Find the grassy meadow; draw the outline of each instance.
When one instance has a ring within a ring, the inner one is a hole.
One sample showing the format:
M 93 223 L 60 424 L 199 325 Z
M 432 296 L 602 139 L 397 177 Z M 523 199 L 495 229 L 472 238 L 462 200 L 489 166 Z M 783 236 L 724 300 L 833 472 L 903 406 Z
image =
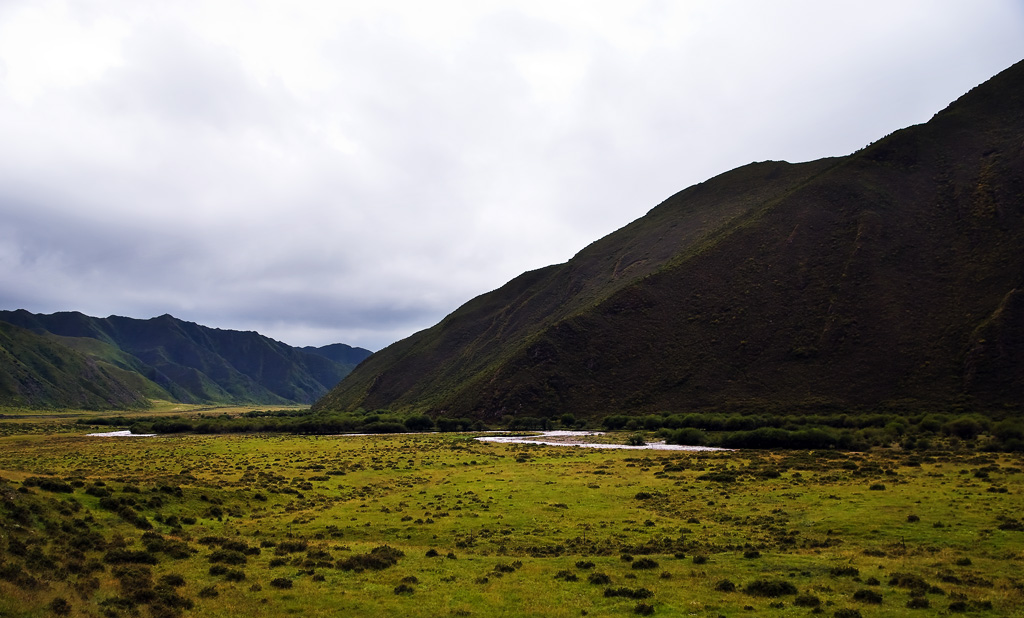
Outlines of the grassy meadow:
M 468 434 L 344 436 L 180 435 L 149 438 L 95 438 L 76 425 L 4 421 L 0 449 L 0 616 L 325 616 L 348 615 L 456 616 L 831 616 L 1024 615 L 1024 523 L 1019 522 L 1024 471 L 1020 454 L 882 450 L 860 453 L 793 451 L 674 452 L 481 443 Z

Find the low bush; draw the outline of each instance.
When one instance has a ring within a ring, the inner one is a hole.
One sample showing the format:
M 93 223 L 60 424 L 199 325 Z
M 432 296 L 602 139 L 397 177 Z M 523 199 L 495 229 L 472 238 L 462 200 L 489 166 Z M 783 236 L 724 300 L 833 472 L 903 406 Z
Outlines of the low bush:
M 645 588 L 632 589 L 627 587 L 622 587 L 618 588 L 609 588 L 604 591 L 604 597 L 608 598 L 619 597 L 635 599 L 644 599 L 652 597 L 653 593 L 649 590 Z
M 743 592 L 751 596 L 768 597 L 776 597 L 788 595 L 796 595 L 798 591 L 794 585 L 789 581 L 776 579 L 774 580 L 764 580 L 762 579 L 751 582 L 744 587 Z
M 382 570 L 395 565 L 400 558 L 404 557 L 404 553 L 399 550 L 386 545 L 382 545 L 374 548 L 368 554 L 357 554 L 339 561 L 336 566 L 340 569 L 345 571 L 354 570 Z

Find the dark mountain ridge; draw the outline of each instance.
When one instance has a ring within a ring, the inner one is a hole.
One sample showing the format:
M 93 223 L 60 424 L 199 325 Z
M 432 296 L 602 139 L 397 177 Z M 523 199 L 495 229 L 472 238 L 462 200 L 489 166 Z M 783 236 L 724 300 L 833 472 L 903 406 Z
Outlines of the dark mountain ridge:
M 330 358 L 332 346 L 325 352 L 295 348 L 253 332 L 216 329 L 177 319 L 169 315 L 144 320 L 115 316 L 95 318 L 76 312 L 62 312 L 46 315 L 18 311 L 0 311 L 0 320 L 49 337 L 52 342 L 74 348 L 102 362 L 139 376 L 141 388 L 153 396 L 189 403 L 262 403 L 271 404 L 310 403 L 325 393 L 355 366 L 355 362 L 339 362 Z M 369 351 L 349 347 L 349 359 L 369 356 Z
M 900 130 L 852 155 L 805 163 L 766 162 L 750 164 L 681 191 L 626 227 L 586 247 L 568 262 L 523 274 L 499 289 L 471 300 L 436 325 L 374 354 L 314 406 L 314 410 L 386 408 L 491 419 L 507 415 L 545 416 L 569 412 L 579 416 L 707 409 L 841 409 L 958 407 L 982 410 L 1021 406 L 1024 396 L 1024 137 L 1024 63 L 1019 63 L 958 99 L 927 123 Z

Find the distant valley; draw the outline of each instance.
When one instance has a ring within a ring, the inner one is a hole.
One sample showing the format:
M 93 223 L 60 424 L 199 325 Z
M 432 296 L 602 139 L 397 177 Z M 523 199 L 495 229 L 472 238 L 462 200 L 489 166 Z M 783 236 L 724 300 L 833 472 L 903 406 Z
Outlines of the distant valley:
M 166 315 L 146 320 L 114 316 L 99 319 L 75 312 L 61 312 L 47 315 L 18 311 L 0 311 L 0 405 L 42 408 L 126 409 L 147 407 L 151 398 L 188 403 L 234 404 L 309 404 L 324 394 L 371 353 L 365 349 L 336 344 L 320 347 L 296 348 L 250 331 L 246 332 L 210 328 Z

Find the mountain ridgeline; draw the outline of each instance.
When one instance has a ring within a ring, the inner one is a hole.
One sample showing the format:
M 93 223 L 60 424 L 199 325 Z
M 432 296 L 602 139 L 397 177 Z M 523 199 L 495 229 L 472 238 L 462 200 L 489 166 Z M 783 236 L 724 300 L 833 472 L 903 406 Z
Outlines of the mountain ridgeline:
M 122 317 L 94 318 L 73 311 L 43 315 L 20 310 L 0 312 L 0 400 L 2 404 L 35 407 L 77 407 L 89 409 L 145 407 L 151 398 L 190 403 L 304 404 L 316 401 L 371 352 L 337 343 L 321 348 L 295 348 L 256 333 L 210 328 L 165 315 L 147 320 Z
M 1024 400 L 1024 67 L 1020 62 L 959 99 L 924 124 L 900 130 L 851 155 L 799 164 L 769 161 L 744 166 L 679 192 L 638 220 L 583 249 L 568 262 L 525 273 L 498 289 L 469 301 L 438 324 L 374 354 L 314 406 L 314 410 L 390 409 L 487 420 L 519 416 L 548 417 L 569 412 L 579 417 L 702 410 L 985 410 L 1018 408 Z

